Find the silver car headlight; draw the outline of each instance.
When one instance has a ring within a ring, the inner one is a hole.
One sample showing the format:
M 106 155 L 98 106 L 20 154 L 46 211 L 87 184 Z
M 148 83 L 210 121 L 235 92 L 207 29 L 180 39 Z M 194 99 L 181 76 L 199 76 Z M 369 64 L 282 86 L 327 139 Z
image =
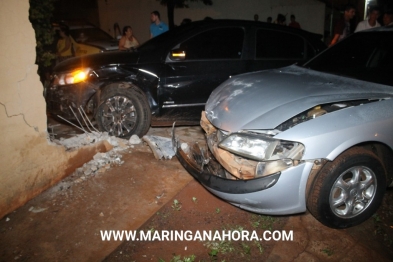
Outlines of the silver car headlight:
M 85 81 L 88 78 L 90 71 L 89 67 L 84 69 L 78 69 L 68 72 L 60 73 L 55 76 L 54 81 L 54 85 L 65 85 L 74 84 Z
M 241 133 L 234 133 L 224 139 L 224 140 L 217 145 L 221 148 L 238 155 L 251 159 L 259 161 L 286 160 L 285 159 L 295 160 L 299 160 L 302 158 L 304 151 L 304 145 L 300 143 L 296 142 L 275 139 L 267 136 L 253 134 Z

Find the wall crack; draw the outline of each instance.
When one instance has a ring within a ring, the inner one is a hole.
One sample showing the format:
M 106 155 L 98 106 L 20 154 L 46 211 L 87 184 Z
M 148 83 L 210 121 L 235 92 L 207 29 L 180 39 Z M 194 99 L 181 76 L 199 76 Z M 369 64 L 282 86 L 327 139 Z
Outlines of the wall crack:
M 28 127 L 29 125 L 29 127 L 34 129 L 37 132 L 39 132 L 39 130 L 37 126 L 33 126 L 28 123 L 25 118 L 25 115 L 22 113 L 17 114 L 13 115 L 10 115 L 8 114 L 6 105 L 0 102 L 0 106 L 1 104 L 4 108 L 6 114 L 8 118 L 22 116 L 23 120 Z

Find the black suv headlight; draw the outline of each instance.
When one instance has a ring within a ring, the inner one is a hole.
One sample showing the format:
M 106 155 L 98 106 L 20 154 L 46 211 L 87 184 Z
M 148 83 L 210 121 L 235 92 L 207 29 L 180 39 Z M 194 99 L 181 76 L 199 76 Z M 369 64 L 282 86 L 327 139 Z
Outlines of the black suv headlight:
M 90 68 L 86 68 L 84 69 L 80 69 L 74 70 L 70 72 L 59 73 L 55 75 L 54 80 L 54 85 L 67 85 L 74 84 L 85 81 L 88 77 L 90 72 Z

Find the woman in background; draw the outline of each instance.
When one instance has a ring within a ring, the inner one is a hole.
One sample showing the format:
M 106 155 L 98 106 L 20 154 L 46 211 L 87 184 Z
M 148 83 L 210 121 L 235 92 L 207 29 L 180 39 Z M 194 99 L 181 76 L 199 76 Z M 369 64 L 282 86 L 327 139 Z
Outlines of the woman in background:
M 131 26 L 125 26 L 123 29 L 123 35 L 119 42 L 119 50 L 128 50 L 131 48 L 139 46 L 139 42 L 137 40 L 133 35 L 133 34 Z
M 70 36 L 69 35 L 69 31 L 67 27 L 61 27 L 59 32 L 60 38 L 57 43 L 57 62 L 59 63 L 65 60 L 74 56 L 73 51 L 72 41 Z

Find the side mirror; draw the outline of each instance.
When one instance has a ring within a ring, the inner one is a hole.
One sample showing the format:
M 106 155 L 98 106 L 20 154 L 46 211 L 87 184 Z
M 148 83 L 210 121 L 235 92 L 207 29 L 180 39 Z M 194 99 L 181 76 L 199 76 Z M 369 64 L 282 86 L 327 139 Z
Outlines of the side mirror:
M 178 49 L 175 49 L 171 50 L 171 53 L 170 58 L 173 60 L 184 60 L 186 57 L 186 52 L 183 50 Z

